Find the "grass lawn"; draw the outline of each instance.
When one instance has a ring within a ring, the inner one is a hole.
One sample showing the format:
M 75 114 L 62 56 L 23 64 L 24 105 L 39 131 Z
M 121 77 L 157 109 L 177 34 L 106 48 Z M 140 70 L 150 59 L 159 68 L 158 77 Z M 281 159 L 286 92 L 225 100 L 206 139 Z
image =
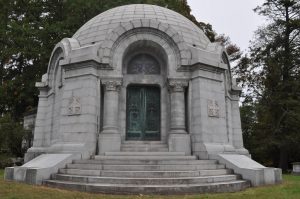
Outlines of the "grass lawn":
M 118 199 L 122 198 L 129 199 L 152 199 L 156 198 L 161 199 L 219 199 L 246 199 L 250 198 L 261 199 L 300 199 L 300 176 L 284 175 L 284 179 L 282 184 L 273 186 L 268 186 L 256 188 L 250 188 L 242 192 L 233 193 L 217 194 L 205 194 L 183 195 L 171 196 L 131 195 L 116 195 L 94 194 L 85 193 L 49 188 L 41 186 L 35 186 L 24 184 L 12 182 L 8 182 L 3 180 L 4 171 L 0 169 L 0 198 L 3 199 Z

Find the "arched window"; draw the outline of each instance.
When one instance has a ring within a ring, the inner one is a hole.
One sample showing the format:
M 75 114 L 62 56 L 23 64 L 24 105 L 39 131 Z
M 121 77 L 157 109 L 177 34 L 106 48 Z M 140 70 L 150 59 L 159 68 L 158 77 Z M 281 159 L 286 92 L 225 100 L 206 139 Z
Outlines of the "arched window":
M 127 74 L 138 74 L 153 75 L 160 74 L 160 66 L 156 59 L 150 55 L 148 54 L 139 54 L 135 56 L 129 61 L 127 69 Z

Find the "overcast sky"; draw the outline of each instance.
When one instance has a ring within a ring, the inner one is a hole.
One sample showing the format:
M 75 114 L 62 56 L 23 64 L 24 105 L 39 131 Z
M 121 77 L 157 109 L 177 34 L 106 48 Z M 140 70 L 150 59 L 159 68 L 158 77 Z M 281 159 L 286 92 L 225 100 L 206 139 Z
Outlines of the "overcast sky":
M 264 2 L 264 0 L 187 0 L 192 10 L 192 14 L 200 21 L 211 24 L 215 32 L 219 34 L 224 34 L 230 37 L 232 42 L 238 45 L 244 52 L 248 49 L 249 43 L 253 36 L 254 32 L 260 25 L 264 24 L 264 18 L 254 13 L 253 9 Z

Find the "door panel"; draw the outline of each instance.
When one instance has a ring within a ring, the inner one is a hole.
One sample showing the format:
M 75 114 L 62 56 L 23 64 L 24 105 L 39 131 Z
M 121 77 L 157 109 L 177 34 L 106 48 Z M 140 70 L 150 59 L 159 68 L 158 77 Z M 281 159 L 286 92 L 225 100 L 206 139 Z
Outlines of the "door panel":
M 157 139 L 157 136 L 160 136 L 159 131 L 160 133 L 160 92 L 158 88 L 153 87 L 149 87 L 146 89 L 145 98 L 146 98 L 145 103 L 145 138 L 148 139 Z
M 127 88 L 127 122 L 126 136 L 127 140 L 160 140 L 160 90 L 158 87 L 140 86 L 131 86 Z
M 127 93 L 127 136 L 133 138 L 140 138 L 142 133 L 143 127 L 142 128 L 143 114 L 141 113 L 142 109 L 142 96 L 139 88 L 133 87 L 129 87 Z

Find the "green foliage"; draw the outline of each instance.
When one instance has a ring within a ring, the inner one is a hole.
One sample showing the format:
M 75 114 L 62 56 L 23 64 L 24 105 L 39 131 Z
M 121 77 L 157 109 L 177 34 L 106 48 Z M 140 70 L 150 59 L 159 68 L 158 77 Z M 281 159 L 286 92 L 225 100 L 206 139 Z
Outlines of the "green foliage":
M 242 115 L 243 129 L 246 138 L 245 142 L 249 145 L 250 150 L 257 159 L 262 159 L 267 164 L 271 163 L 275 166 L 279 166 L 285 171 L 288 167 L 288 163 L 295 161 L 300 158 L 299 153 L 300 148 L 298 144 L 300 141 L 299 129 L 300 129 L 300 67 L 299 63 L 300 51 L 300 18 L 299 14 L 300 10 L 300 5 L 299 1 L 291 0 L 266 0 L 262 6 L 256 8 L 255 11 L 262 15 L 267 17 L 269 24 L 259 29 L 256 33 L 256 39 L 252 44 L 250 50 L 250 55 L 242 58 L 236 69 L 241 82 L 248 87 L 246 95 L 247 99 L 252 99 L 251 109 L 247 110 L 249 102 L 245 102 L 241 109 Z M 252 123 L 247 121 L 254 112 L 255 116 Z
M 10 115 L 6 115 L 0 118 L 0 138 L 1 136 L 0 143 L 0 149 L 6 153 L 12 154 L 14 156 L 18 157 L 22 157 L 24 152 L 22 148 L 22 142 L 26 134 L 25 130 L 23 130 L 23 126 L 20 123 L 14 122 Z
M 13 166 L 13 162 L 10 156 L 6 154 L 0 154 L 0 169 L 4 169 L 4 168 Z
M 237 45 L 232 43 L 229 37 L 224 35 L 225 34 L 220 34 L 222 35 L 217 35 L 215 39 L 215 42 L 219 42 L 221 45 L 225 46 L 226 51 L 229 57 L 228 57 L 230 62 L 232 62 L 236 61 L 241 58 L 242 54 L 241 50 L 240 49 Z

